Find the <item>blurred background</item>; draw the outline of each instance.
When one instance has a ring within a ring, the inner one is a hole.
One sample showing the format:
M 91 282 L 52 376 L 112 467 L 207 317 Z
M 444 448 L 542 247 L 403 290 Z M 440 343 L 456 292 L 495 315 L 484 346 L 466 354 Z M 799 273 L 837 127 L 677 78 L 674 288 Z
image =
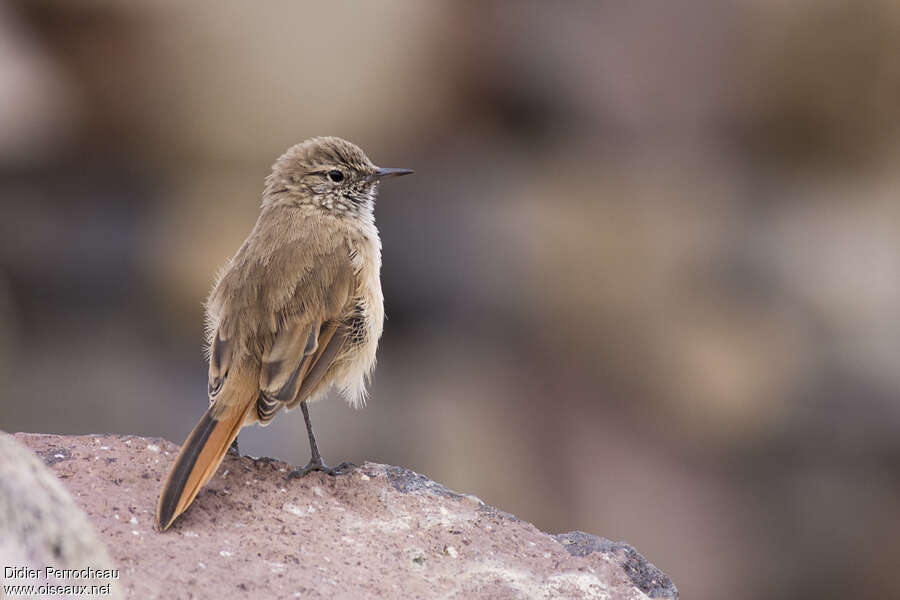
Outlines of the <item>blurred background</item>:
M 578 529 L 629 542 L 672 577 L 686 599 L 890 597 L 900 557 L 900 74 L 900 4 L 892 0 L 716 0 L 542 3 L 470 2 L 195 3 L 25 0 L 0 3 L 0 429 L 71 433 L 114 432 L 161 436 L 180 444 L 207 404 L 202 305 L 216 272 L 238 247 L 256 220 L 263 178 L 284 148 L 313 135 L 339 135 L 360 144 L 378 165 L 416 168 L 416 176 L 383 184 L 376 213 L 384 244 L 383 278 L 388 316 L 369 406 L 358 413 L 334 398 L 311 408 L 326 460 L 378 461 L 406 466 L 554 532 Z M 299 411 L 241 434 L 242 452 L 304 464 L 309 457 Z

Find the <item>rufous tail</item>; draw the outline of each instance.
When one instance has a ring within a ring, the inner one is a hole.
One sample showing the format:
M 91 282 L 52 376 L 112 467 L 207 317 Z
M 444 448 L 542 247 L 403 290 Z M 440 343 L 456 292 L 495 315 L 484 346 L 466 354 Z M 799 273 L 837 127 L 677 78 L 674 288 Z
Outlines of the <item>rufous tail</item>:
M 213 476 L 230 446 L 238 434 L 251 407 L 255 406 L 255 402 L 248 402 L 242 407 L 227 407 L 224 411 L 220 401 L 211 405 L 185 441 L 165 482 L 160 495 L 156 515 L 157 525 L 160 531 L 165 531 L 190 505 L 203 485 Z

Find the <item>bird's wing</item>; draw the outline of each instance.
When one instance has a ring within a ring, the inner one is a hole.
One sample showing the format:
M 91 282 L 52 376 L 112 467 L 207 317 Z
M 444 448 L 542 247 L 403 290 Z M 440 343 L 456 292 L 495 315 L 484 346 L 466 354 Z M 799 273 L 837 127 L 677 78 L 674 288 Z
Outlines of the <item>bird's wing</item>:
M 348 247 L 344 244 L 311 244 L 305 237 L 287 241 L 272 242 L 265 254 L 268 261 L 250 260 L 243 248 L 233 260 L 231 267 L 218 282 L 208 302 L 212 324 L 209 346 L 209 400 L 214 403 L 234 363 L 255 356 L 260 363 L 259 391 L 277 404 L 293 400 L 289 395 L 298 390 L 307 370 L 311 369 L 335 333 L 328 323 L 342 321 L 349 304 L 355 278 Z M 270 237 L 264 228 L 258 235 L 250 238 L 244 246 L 260 245 Z M 274 415 L 273 406 L 264 403 L 260 408 L 260 420 L 267 421 Z
M 342 349 L 345 339 L 345 328 L 340 321 L 327 321 L 320 324 L 315 339 L 315 350 L 301 355 L 303 345 L 287 342 L 290 346 L 284 354 L 286 358 L 282 360 L 277 353 L 268 352 L 264 355 L 260 378 L 260 393 L 257 403 L 257 415 L 261 424 L 267 424 L 282 406 L 293 406 L 305 399 L 315 388 Z M 282 338 L 291 340 L 298 337 L 296 331 L 302 327 L 288 326 L 278 337 L 274 346 L 279 345 Z
M 259 386 L 260 394 L 257 403 L 257 416 L 262 424 L 268 423 L 283 405 L 292 406 L 306 399 L 315 389 L 344 346 L 347 331 L 346 322 L 351 314 L 354 273 L 347 254 L 343 260 L 327 262 L 316 268 L 328 271 L 327 275 L 320 273 L 313 281 L 328 281 L 328 289 L 322 291 L 318 306 L 305 302 L 303 290 L 298 290 L 292 310 L 282 318 L 271 342 L 265 347 L 262 355 Z

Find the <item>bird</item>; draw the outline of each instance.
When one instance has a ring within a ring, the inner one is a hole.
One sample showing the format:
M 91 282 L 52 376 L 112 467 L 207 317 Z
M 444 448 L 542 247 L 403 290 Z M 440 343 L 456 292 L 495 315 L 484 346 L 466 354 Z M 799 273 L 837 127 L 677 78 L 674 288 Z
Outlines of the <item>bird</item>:
M 357 145 L 337 137 L 314 137 L 293 146 L 278 158 L 265 180 L 259 217 L 245 241 L 219 274 L 205 303 L 209 407 L 184 442 L 162 487 L 156 511 L 157 528 L 164 532 L 191 504 L 199 491 L 213 476 L 243 426 L 269 424 L 280 410 L 301 406 L 312 456 L 306 466 L 289 473 L 294 478 L 315 470 L 338 475 L 346 465 L 327 467 L 317 447 L 307 407 L 334 386 L 352 407 L 361 407 L 366 401 L 366 387 L 374 367 L 385 314 L 380 278 L 381 244 L 373 213 L 380 181 L 414 172 L 410 169 L 376 167 Z

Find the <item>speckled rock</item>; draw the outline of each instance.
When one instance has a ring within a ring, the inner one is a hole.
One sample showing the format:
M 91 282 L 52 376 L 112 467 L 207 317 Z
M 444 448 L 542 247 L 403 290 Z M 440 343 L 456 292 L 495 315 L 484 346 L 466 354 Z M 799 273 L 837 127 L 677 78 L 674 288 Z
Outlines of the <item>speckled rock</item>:
M 177 452 L 175 444 L 162 440 L 120 435 L 68 436 L 17 434 L 16 438 L 43 457 L 81 505 L 123 572 L 119 582 L 129 598 L 197 598 L 243 596 L 274 598 L 588 598 L 607 599 L 678 598 L 673 582 L 629 546 L 580 532 L 552 536 L 469 495 L 453 492 L 421 475 L 396 467 L 367 463 L 338 478 L 315 472 L 300 480 L 287 480 L 288 464 L 276 460 L 229 456 L 192 506 L 165 534 L 153 529 L 153 516 L 160 484 Z

